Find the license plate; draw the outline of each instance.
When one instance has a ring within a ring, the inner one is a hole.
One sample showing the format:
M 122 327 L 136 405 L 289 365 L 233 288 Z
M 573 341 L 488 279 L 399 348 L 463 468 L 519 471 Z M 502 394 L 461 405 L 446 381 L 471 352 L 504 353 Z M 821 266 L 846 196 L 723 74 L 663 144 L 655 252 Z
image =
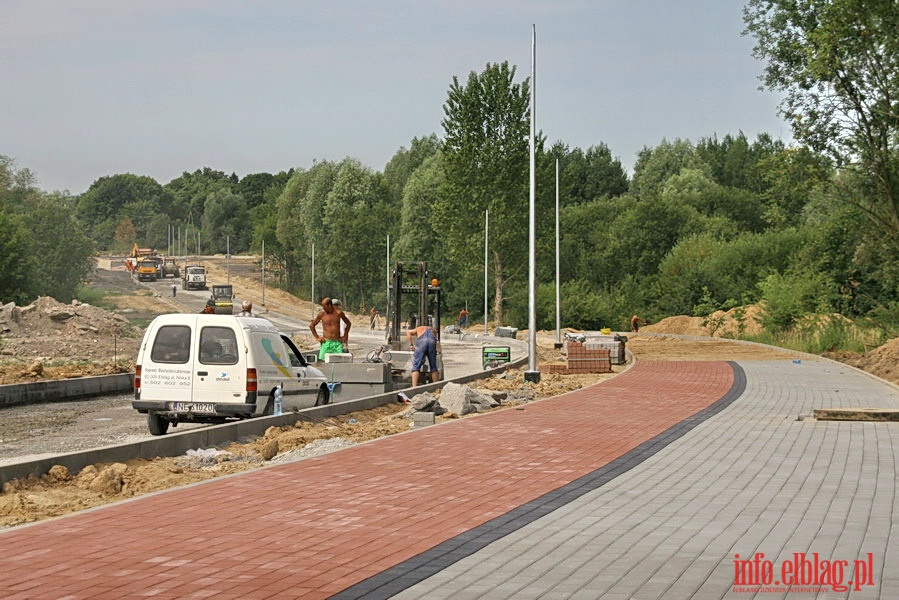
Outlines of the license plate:
M 197 413 L 215 413 L 215 405 L 212 403 L 201 403 L 179 402 L 174 402 L 172 405 L 172 410 L 176 412 Z

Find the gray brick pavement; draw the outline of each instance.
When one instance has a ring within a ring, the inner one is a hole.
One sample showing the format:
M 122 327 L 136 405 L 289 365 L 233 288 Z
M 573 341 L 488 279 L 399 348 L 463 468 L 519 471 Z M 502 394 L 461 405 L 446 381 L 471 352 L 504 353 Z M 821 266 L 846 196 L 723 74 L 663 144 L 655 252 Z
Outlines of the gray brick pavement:
M 849 592 L 800 593 L 788 591 L 749 593 L 734 590 L 734 555 L 749 559 L 761 552 L 775 567 L 779 579 L 781 563 L 794 559 L 794 553 L 818 554 L 821 560 L 854 562 L 872 552 L 873 584 L 851 593 L 851 598 L 898 598 L 899 590 L 899 520 L 896 498 L 898 423 L 819 422 L 797 419 L 818 407 L 899 407 L 899 389 L 831 361 L 801 361 L 741 362 L 748 383 L 744 394 L 727 408 L 622 476 L 508 535 L 394 597 L 398 598 L 611 598 L 634 599 L 673 598 L 848 598 Z

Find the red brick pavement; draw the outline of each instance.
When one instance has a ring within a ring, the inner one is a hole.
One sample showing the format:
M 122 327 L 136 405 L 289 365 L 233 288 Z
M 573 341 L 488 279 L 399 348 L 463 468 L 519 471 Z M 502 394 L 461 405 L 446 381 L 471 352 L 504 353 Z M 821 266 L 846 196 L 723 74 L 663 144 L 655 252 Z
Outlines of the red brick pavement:
M 733 385 L 733 370 L 724 362 L 640 362 L 624 374 L 591 387 L 516 409 L 503 410 L 385 438 L 323 456 L 203 483 L 0 533 L 0 598 L 27 598 L 321 598 L 329 596 L 591 472 L 716 401 Z

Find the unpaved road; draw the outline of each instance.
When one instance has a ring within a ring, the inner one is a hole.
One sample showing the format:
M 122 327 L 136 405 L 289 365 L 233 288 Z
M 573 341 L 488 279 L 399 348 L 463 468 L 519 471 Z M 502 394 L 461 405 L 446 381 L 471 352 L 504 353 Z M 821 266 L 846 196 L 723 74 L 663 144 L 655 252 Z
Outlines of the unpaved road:
M 151 437 L 147 428 L 146 416 L 139 413 L 131 407 L 132 394 L 125 394 L 81 400 L 10 407 L 0 410 L 0 465 L 38 459 L 59 454 L 144 440 Z M 198 427 L 203 425 L 182 423 L 175 431 Z

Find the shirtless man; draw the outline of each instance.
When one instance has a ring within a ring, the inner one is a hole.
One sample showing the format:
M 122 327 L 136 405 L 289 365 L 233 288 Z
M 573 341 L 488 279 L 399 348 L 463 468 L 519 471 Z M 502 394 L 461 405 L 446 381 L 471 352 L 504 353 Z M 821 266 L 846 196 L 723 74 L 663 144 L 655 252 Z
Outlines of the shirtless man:
M 326 297 L 321 302 L 322 310 L 310 323 L 309 327 L 312 334 L 320 343 L 319 359 L 323 361 L 327 354 L 344 352 L 344 348 L 348 341 L 348 335 L 352 324 L 344 313 L 334 306 L 330 297 Z M 317 329 L 318 322 L 322 323 L 323 335 L 319 335 Z M 341 336 L 341 321 L 346 325 Z

